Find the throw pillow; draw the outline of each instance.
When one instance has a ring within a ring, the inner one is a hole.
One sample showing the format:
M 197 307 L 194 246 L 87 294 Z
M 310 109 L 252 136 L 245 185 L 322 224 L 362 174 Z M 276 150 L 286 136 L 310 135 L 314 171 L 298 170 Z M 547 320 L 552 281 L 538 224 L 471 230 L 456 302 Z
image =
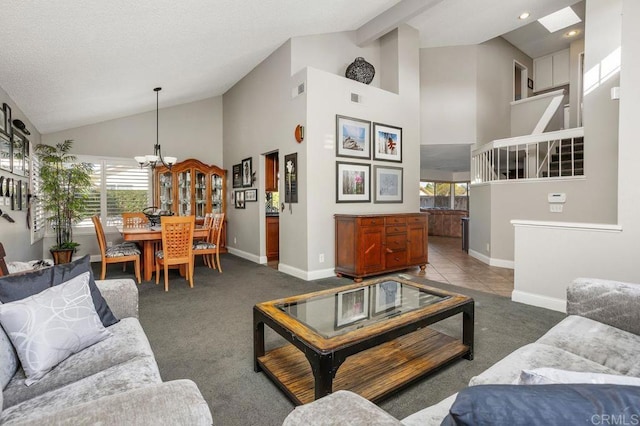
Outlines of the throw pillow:
M 97 312 L 104 326 L 107 327 L 116 323 L 119 321 L 114 315 L 99 290 L 95 282 L 89 256 L 88 254 L 82 258 L 69 263 L 54 266 L 53 271 L 52 285 L 56 286 L 86 272 L 90 273 L 89 284 L 92 298 Z
M 8 303 L 28 297 L 38 293 L 50 287 L 53 280 L 53 268 L 48 268 L 16 275 L 8 275 L 0 278 L 0 301 L 4 303 Z
M 86 272 L 66 282 L 24 299 L 0 305 L 0 322 L 14 345 L 27 378 L 24 384 L 28 386 L 38 381 L 54 367 L 70 356 L 112 335 L 102 324 L 95 310 L 89 287 L 90 274 Z
M 503 425 L 552 426 L 605 424 L 610 419 L 628 422 L 619 424 L 637 424 L 640 420 L 640 406 L 638 402 L 640 395 L 640 388 L 635 386 L 600 384 L 555 384 L 551 385 L 479 385 L 466 388 L 459 392 L 449 414 L 442 422 L 440 426 L 465 425 L 488 425 L 499 426 Z
M 636 386 L 640 386 L 640 378 L 630 376 L 605 374 L 585 372 L 579 372 L 563 370 L 551 368 L 539 368 L 530 370 L 522 370 L 517 384 L 533 385 L 544 384 L 558 384 L 581 383 L 604 384 L 614 384 Z

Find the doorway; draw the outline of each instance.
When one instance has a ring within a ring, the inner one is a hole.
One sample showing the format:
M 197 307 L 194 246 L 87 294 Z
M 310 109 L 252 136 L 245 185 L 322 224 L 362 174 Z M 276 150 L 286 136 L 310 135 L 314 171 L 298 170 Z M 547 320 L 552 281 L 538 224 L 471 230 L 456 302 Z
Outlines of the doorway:
M 264 154 L 265 168 L 265 226 L 266 246 L 265 248 L 268 266 L 278 269 L 279 255 L 279 214 L 280 210 L 279 187 L 279 157 L 278 150 Z
M 516 101 L 527 98 L 528 96 L 528 70 L 525 66 L 514 60 L 513 88 L 513 100 Z

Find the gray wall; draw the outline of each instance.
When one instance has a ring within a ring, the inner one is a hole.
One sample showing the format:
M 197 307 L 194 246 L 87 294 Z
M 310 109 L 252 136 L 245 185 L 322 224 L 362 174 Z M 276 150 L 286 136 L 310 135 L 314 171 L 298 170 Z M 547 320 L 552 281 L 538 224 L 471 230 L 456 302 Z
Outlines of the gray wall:
M 580 75 L 581 70 L 579 65 L 580 59 L 580 54 L 584 52 L 584 38 L 571 42 L 570 49 L 570 91 L 569 95 L 570 113 L 570 119 L 569 123 L 571 128 L 578 127 L 578 113 L 579 107 L 578 103 L 579 97 L 579 93 L 581 89 L 581 83 L 582 79 Z
M 30 232 L 26 223 L 26 210 L 18 211 L 11 211 L 10 206 L 0 205 L 0 209 L 9 214 L 15 221 L 15 223 L 11 223 L 0 217 L 0 240 L 5 248 L 8 261 L 22 261 L 42 258 L 43 244 L 41 240 L 32 245 L 31 242 Z M 31 134 L 28 138 L 32 147 L 40 142 L 40 134 L 35 127 L 22 112 L 5 91 L 0 86 L 0 109 L 3 103 L 7 103 L 12 108 L 12 119 L 19 119 L 23 121 Z M 0 176 L 22 180 L 28 179 L 23 176 L 16 176 L 4 170 L 0 172 Z

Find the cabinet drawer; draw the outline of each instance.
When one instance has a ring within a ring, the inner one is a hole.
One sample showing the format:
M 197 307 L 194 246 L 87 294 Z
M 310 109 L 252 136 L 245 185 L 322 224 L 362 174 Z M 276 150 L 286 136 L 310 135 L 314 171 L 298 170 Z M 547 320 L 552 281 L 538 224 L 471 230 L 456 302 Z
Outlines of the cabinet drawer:
M 400 217 L 392 216 L 390 217 L 386 217 L 385 220 L 386 225 L 401 224 L 407 223 L 404 217 Z
M 401 233 L 402 234 L 406 234 L 406 225 L 395 225 L 393 226 L 387 226 L 385 227 L 385 231 L 387 235 L 392 234 L 397 234 Z
M 407 218 L 407 223 L 411 224 L 420 223 L 426 223 L 427 219 L 426 216 L 411 216 Z
M 361 218 L 361 224 L 362 226 L 381 225 L 385 222 L 383 218 Z
M 386 237 L 386 245 L 387 249 L 393 250 L 394 252 L 400 250 L 406 250 L 406 235 L 402 234 L 398 234 L 396 235 L 390 235 Z
M 392 268 L 407 265 L 407 251 L 399 251 L 401 252 L 387 253 L 385 259 L 385 268 Z

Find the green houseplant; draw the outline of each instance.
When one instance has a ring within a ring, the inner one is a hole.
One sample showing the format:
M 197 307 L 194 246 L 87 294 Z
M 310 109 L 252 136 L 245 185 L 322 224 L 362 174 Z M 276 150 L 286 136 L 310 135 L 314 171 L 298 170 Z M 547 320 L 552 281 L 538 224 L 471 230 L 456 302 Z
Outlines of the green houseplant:
M 73 144 L 73 140 L 66 140 L 53 146 L 39 143 L 35 148 L 35 152 L 40 161 L 41 194 L 40 195 L 47 218 L 56 236 L 56 243 L 50 250 L 56 264 L 70 262 L 73 253 L 79 244 L 73 241 L 73 225 L 84 217 L 85 209 L 91 184 L 91 174 L 92 168 L 90 164 L 77 162 L 77 158 L 69 153 Z

